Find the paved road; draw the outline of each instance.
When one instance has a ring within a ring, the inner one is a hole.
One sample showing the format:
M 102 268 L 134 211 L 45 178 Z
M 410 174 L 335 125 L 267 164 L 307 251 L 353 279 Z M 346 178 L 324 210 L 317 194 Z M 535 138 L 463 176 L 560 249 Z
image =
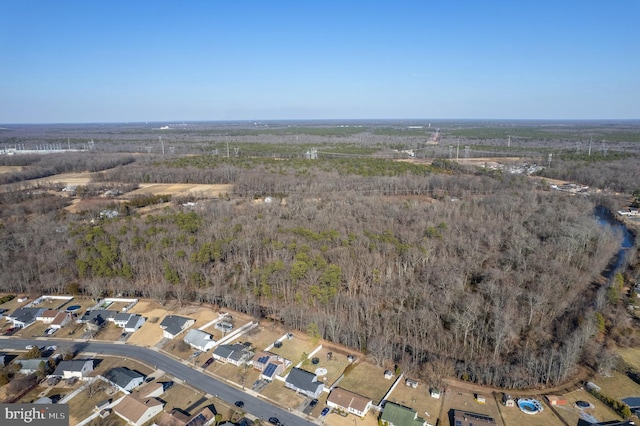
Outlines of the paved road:
M 284 424 L 288 426 L 299 425 L 313 425 L 314 423 L 308 421 L 292 412 L 281 409 L 259 398 L 252 396 L 241 390 L 216 379 L 195 369 L 160 352 L 147 348 L 132 345 L 104 342 L 71 342 L 67 340 L 45 339 L 47 340 L 30 339 L 1 338 L 0 343 L 0 349 L 17 349 L 24 350 L 27 345 L 36 345 L 41 347 L 48 345 L 66 345 L 73 344 L 77 351 L 82 352 L 96 353 L 98 359 L 100 354 L 117 356 L 138 360 L 162 370 L 167 374 L 200 390 L 232 404 L 236 401 L 241 400 L 245 403 L 243 410 L 259 418 L 267 419 L 272 416 L 276 417 Z

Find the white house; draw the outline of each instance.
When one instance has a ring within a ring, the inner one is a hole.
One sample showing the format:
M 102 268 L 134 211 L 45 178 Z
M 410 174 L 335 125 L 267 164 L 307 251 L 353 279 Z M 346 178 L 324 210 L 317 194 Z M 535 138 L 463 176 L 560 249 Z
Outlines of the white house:
M 66 379 L 72 377 L 83 378 L 93 371 L 93 360 L 68 360 L 66 361 L 61 361 L 56 368 L 52 375 L 53 376 L 58 376 Z
M 202 351 L 207 351 L 214 347 L 216 343 L 211 334 L 205 332 L 197 329 L 192 329 L 188 331 L 183 340 L 192 347 Z

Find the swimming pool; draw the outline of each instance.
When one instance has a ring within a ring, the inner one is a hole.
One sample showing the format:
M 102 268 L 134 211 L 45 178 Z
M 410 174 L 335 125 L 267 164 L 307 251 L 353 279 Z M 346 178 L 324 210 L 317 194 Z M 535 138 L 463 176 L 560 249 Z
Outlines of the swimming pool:
M 517 404 L 521 411 L 527 414 L 536 414 L 544 410 L 541 404 L 538 400 L 526 398 L 518 400 Z

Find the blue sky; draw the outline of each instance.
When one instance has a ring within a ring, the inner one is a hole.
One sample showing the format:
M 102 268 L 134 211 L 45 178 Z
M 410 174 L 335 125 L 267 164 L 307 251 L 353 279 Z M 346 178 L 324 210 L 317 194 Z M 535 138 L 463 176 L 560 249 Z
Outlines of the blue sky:
M 455 119 L 617 119 L 640 118 L 640 0 L 495 1 L 489 0 L 451 1 L 277 1 L 71 1 L 1 0 L 0 11 L 0 123 L 23 123 L 302 119 L 448 118 Z

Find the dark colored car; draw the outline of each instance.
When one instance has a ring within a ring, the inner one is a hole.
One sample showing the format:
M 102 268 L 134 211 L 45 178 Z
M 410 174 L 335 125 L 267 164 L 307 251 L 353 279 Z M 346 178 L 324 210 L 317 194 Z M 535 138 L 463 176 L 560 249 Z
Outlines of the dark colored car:
M 329 407 L 326 407 L 322 410 L 321 415 L 322 416 L 326 416 L 329 412 L 330 411 Z
M 315 407 L 317 405 L 318 401 L 318 399 L 313 399 L 309 404 L 310 407 Z
M 280 426 L 281 424 L 278 418 L 274 417 L 271 417 L 268 419 L 269 423 L 270 423 L 277 426 Z
M 239 400 L 234 403 L 236 407 L 242 408 L 244 406 L 244 402 L 240 400 Z
M 214 358 L 210 358 L 208 359 L 203 363 L 202 368 L 207 368 L 214 360 Z

